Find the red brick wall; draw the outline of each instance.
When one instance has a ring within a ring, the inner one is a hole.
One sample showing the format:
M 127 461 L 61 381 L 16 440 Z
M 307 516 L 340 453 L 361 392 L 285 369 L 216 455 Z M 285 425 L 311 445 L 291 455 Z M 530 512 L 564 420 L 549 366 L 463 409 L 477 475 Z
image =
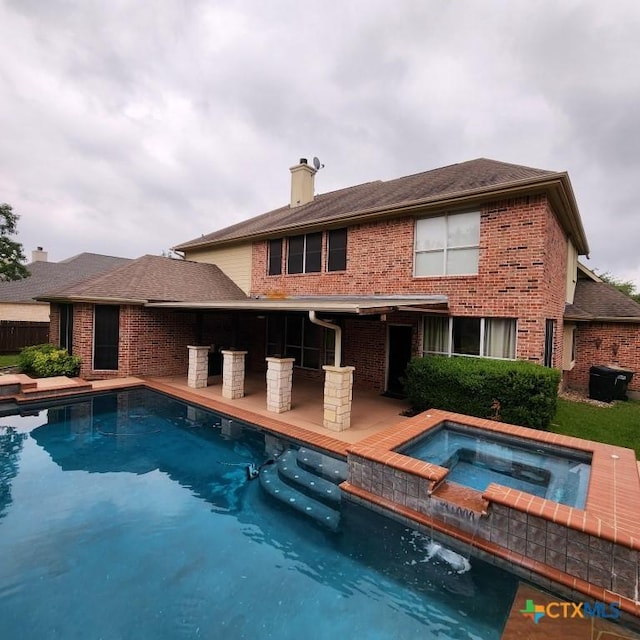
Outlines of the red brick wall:
M 556 217 L 549 214 L 547 221 L 546 237 L 544 259 L 544 273 L 543 288 L 545 304 L 543 305 L 545 318 L 556 320 L 553 351 L 553 367 L 562 368 L 563 328 L 563 321 L 566 298 L 566 276 L 568 252 L 567 238 Z M 542 338 L 544 342 L 544 324 Z
M 560 366 L 567 246 L 566 238 L 544 195 L 539 195 L 490 203 L 481 208 L 479 275 L 468 276 L 413 278 L 414 217 L 389 219 L 348 227 L 347 270 L 343 272 L 267 276 L 267 242 L 256 242 L 253 246 L 252 295 L 284 294 L 288 295 L 437 294 L 448 295 L 450 315 L 508 317 L 519 318 L 517 358 L 543 362 L 545 318 L 557 319 L 556 337 L 557 343 L 555 365 Z
M 50 314 L 49 337 L 49 342 L 54 345 L 58 346 L 60 343 L 59 336 L 60 338 L 60 310 L 59 305 L 52 303 L 50 306 Z
M 563 382 L 567 387 L 583 391 L 588 389 L 590 367 L 594 365 L 616 365 L 634 371 L 635 375 L 629 387 L 633 391 L 640 392 L 640 325 L 629 323 L 579 323 L 576 330 L 576 355 L 575 366 L 571 371 L 565 372 Z
M 93 370 L 92 366 L 93 356 L 93 332 L 94 304 L 74 304 L 74 333 L 73 352 L 82 358 L 80 376 L 86 379 L 102 379 L 132 375 L 187 375 L 188 355 L 187 345 L 194 342 L 195 314 L 146 309 L 140 306 L 124 305 L 120 307 L 120 335 L 118 371 Z

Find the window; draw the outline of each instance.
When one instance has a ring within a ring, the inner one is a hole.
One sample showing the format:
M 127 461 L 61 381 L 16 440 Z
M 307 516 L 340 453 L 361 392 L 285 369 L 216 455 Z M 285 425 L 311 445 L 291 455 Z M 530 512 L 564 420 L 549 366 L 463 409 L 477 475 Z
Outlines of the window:
M 268 244 L 268 275 L 280 275 L 282 272 L 282 239 L 277 239 L 275 240 L 270 240 Z
M 73 334 L 73 304 L 60 304 L 59 307 L 60 326 L 59 331 L 59 341 L 60 347 L 67 350 L 69 354 L 72 354 Z
M 427 316 L 424 321 L 424 331 L 423 354 L 429 354 L 475 356 L 503 359 L 515 359 L 516 325 L 516 319 L 459 317 Z
M 415 232 L 415 257 L 414 276 L 462 275 L 477 274 L 478 270 L 480 226 L 480 212 L 470 212 L 416 220 Z
M 327 271 L 339 271 L 346 270 L 347 246 L 347 228 L 332 230 L 328 232 L 327 251 L 328 255 L 327 260 Z
M 287 271 L 290 274 L 320 272 L 321 268 L 322 240 L 322 233 L 314 233 L 305 235 L 293 236 L 288 239 L 288 248 Z
M 281 356 L 295 358 L 295 365 L 306 368 L 318 369 L 326 362 L 333 363 L 335 350 L 334 337 L 334 332 L 330 330 L 325 331 L 321 326 L 311 323 L 307 316 L 297 315 L 290 315 L 286 316 L 273 316 L 268 318 L 267 335 L 267 356 Z
M 104 370 L 118 370 L 119 323 L 119 307 L 112 305 L 96 305 L 94 316 L 94 357 L 93 368 Z
M 543 361 L 544 366 L 549 367 L 553 366 L 554 345 L 555 327 L 556 321 L 552 319 L 547 319 L 545 323 L 544 350 Z

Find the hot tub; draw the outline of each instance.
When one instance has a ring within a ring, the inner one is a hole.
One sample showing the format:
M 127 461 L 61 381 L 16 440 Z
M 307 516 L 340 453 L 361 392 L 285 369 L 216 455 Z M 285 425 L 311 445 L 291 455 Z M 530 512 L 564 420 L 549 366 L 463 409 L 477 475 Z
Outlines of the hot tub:
M 446 479 L 483 492 L 490 483 L 496 483 L 579 509 L 584 509 L 591 466 L 591 454 L 581 451 L 544 444 L 537 441 L 500 434 L 451 422 L 445 422 L 416 440 L 398 449 L 399 453 L 447 468 L 449 472 Z

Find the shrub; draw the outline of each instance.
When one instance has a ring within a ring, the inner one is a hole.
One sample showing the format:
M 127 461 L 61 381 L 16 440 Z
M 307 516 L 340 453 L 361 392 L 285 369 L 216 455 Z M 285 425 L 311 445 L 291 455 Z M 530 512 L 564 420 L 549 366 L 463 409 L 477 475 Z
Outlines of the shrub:
M 555 414 L 560 371 L 525 361 L 509 361 L 456 357 L 428 356 L 411 360 L 405 375 L 405 391 L 415 410 L 436 408 L 479 417 L 496 419 L 515 424 L 537 428 L 546 428 Z
M 66 376 L 73 376 L 77 375 L 80 367 L 81 361 L 79 357 L 70 355 L 66 349 L 62 349 L 50 344 L 43 344 L 28 347 L 22 350 L 19 356 L 19 364 L 22 370 L 27 373 L 33 374 L 39 377 Z
M 18 365 L 24 373 L 35 373 L 33 366 L 35 356 L 39 353 L 50 353 L 58 349 L 55 345 L 47 343 L 26 347 L 22 349 L 18 356 Z

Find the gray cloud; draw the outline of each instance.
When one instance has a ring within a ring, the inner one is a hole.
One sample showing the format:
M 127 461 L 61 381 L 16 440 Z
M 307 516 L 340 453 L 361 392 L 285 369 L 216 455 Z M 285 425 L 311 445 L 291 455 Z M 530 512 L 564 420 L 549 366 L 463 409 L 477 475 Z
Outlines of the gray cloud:
M 44 244 L 56 261 L 85 250 L 130 256 L 153 252 L 286 203 L 289 186 L 288 168 L 301 156 L 319 155 L 326 166 L 315 182 L 320 192 L 366 181 L 391 178 L 481 156 L 570 173 L 591 246 L 590 266 L 640 281 L 640 220 L 636 214 L 640 127 L 635 111 L 640 98 L 639 52 L 640 5 L 634 0 L 603 4 L 595 0 L 551 2 L 453 0 L 293 3 L 282 0 L 265 3 L 166 0 L 160 3 L 41 0 L 0 1 L 0 34 L 6 54 L 0 60 L 0 121 L 0 201 L 9 201 L 20 215 L 19 238 L 27 251 Z

